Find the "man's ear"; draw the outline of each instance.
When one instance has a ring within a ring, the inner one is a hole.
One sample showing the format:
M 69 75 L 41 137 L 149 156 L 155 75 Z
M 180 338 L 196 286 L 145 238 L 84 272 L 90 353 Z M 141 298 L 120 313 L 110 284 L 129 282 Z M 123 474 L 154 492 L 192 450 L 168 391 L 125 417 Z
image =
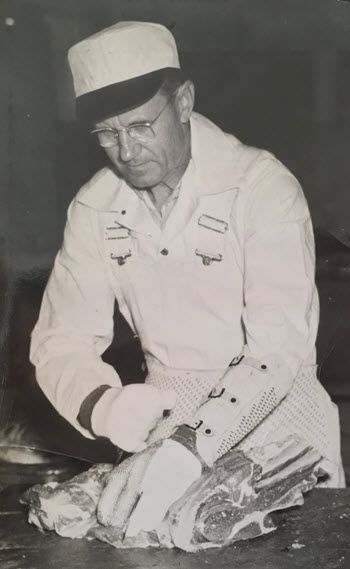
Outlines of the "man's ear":
M 191 116 L 194 104 L 194 85 L 192 81 L 186 80 L 178 89 L 176 98 L 177 102 L 178 110 L 180 119 L 182 123 L 187 123 Z

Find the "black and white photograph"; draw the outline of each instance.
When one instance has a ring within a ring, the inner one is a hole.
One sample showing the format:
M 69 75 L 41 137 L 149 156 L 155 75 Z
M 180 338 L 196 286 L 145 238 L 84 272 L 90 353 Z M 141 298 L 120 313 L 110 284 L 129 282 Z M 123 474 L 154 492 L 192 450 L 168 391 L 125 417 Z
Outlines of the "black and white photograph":
M 2 569 L 179 569 L 350 569 L 350 149 L 350 1 L 337 0 L 0 0 L 0 429 L 0 565 Z

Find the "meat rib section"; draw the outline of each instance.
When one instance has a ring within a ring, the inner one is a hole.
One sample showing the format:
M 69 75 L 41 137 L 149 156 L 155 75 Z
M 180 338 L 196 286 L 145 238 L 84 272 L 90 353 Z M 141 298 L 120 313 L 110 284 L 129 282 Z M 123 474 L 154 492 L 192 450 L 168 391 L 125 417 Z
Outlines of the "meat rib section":
M 186 551 L 196 551 L 208 548 L 224 546 L 239 540 L 253 538 L 273 531 L 276 527 L 270 513 L 303 504 L 303 495 L 316 485 L 318 477 L 324 475 L 318 466 L 321 456 L 297 437 L 290 437 L 284 441 L 253 449 L 246 453 L 233 449 L 226 453 L 213 467 L 205 472 L 170 509 L 161 524 L 151 532 L 143 532 L 132 538 L 125 538 L 120 528 L 105 527 L 98 523 L 96 513 L 99 498 L 113 467 L 105 464 L 97 465 L 67 482 L 33 487 L 27 491 L 22 500 L 29 508 L 29 521 L 41 529 L 52 530 L 64 537 L 93 537 L 105 541 L 118 548 L 143 547 L 177 547 Z
M 215 468 L 206 472 L 185 494 L 177 503 L 172 506 L 168 514 L 168 522 L 172 544 L 187 551 L 196 551 L 210 547 L 219 547 L 239 540 L 253 538 L 273 531 L 276 527 L 269 513 L 303 503 L 303 494 L 316 485 L 317 476 L 322 474 L 316 470 L 320 455 L 297 439 L 291 438 L 281 443 L 273 443 L 261 449 L 253 449 L 248 457 L 240 451 L 230 451 L 218 461 Z

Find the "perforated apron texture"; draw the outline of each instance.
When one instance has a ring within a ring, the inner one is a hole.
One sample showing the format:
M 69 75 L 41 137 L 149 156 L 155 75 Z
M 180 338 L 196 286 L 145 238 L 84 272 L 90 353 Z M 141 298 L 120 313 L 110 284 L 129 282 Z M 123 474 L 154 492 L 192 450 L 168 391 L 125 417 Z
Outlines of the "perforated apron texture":
M 225 369 L 217 370 L 185 370 L 166 367 L 154 358 L 150 356 L 146 357 L 148 372 L 146 382 L 160 389 L 174 389 L 178 396 L 175 408 L 173 409 L 168 417 L 159 423 L 152 433 L 150 439 L 151 442 L 168 437 L 175 427 L 182 424 L 193 417 L 200 405 L 206 401 L 210 392 L 214 385 L 218 382 L 225 372 Z
M 337 406 L 332 402 L 328 394 L 322 386 L 316 376 L 316 366 L 303 366 L 294 381 L 292 388 L 282 401 L 256 428 L 236 446 L 244 451 L 283 439 L 295 433 L 320 452 L 323 458 L 321 466 L 329 476 L 324 485 L 328 487 L 344 487 L 344 474 L 341 461 L 339 419 Z M 176 425 L 180 425 L 194 415 L 199 406 L 205 402 L 212 388 L 224 375 L 226 369 L 216 370 L 187 370 L 168 368 L 152 357 L 147 357 L 148 375 L 146 382 L 151 384 L 161 389 L 172 388 L 177 392 L 178 396 L 177 404 L 168 417 L 161 422 L 151 434 L 150 442 L 168 437 Z M 229 437 L 226 437 L 227 443 L 226 451 L 230 449 Z

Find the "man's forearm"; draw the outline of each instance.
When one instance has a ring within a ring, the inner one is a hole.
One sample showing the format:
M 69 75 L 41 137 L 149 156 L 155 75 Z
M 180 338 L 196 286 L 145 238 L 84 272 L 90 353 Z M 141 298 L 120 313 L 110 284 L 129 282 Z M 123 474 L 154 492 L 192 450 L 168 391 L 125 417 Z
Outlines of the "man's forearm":
M 209 400 L 201 406 L 193 418 L 188 424 L 180 427 L 171 437 L 185 446 L 193 453 L 195 445 L 195 453 L 200 460 L 210 466 L 219 458 L 238 443 L 259 425 L 264 418 L 276 407 L 289 391 L 293 382 L 293 376 L 290 370 L 278 355 L 271 354 L 261 361 L 249 355 L 245 355 L 238 359 L 238 364 L 231 367 L 209 396 Z

